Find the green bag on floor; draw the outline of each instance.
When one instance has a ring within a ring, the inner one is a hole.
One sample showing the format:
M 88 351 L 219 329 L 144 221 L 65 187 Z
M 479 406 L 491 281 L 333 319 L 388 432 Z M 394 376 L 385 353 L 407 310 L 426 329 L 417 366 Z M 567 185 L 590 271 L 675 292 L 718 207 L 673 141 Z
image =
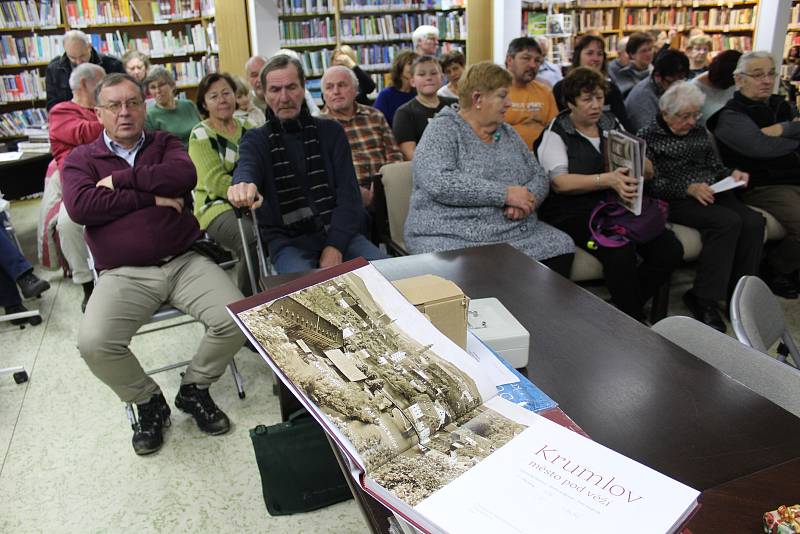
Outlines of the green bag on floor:
M 261 478 L 264 498 L 268 512 L 274 516 L 311 511 L 352 498 L 352 494 L 324 432 L 316 421 L 304 409 L 291 414 L 288 421 L 270 426 L 261 425 L 249 430 Z

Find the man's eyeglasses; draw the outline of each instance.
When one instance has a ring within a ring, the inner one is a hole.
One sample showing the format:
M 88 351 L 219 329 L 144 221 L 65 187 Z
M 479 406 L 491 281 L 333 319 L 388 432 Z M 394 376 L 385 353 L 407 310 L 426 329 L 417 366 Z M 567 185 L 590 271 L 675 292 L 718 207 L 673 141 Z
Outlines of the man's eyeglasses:
M 776 71 L 772 71 L 764 72 L 757 71 L 752 73 L 742 72 L 741 74 L 756 80 L 773 79 L 777 76 Z
M 141 99 L 132 99 L 122 102 L 112 101 L 105 105 L 98 105 L 99 108 L 105 109 L 112 113 L 112 114 L 117 115 L 122 111 L 123 107 L 131 111 L 140 109 L 144 103 Z

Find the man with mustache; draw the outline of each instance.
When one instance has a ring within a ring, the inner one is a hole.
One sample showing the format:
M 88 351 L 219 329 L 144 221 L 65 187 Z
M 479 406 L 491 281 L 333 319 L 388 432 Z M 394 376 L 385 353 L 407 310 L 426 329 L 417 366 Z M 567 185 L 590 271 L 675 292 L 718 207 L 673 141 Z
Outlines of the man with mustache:
M 519 37 L 510 42 L 507 51 L 505 67 L 512 75 L 513 80 L 508 96 L 512 104 L 505 116 L 506 122 L 516 130 L 528 146 L 532 148 L 534 142 L 539 136 L 548 123 L 557 115 L 558 109 L 551 90 L 544 84 L 535 80 L 542 62 L 543 56 L 541 48 L 535 39 L 528 37 Z
M 129 75 L 117 73 L 105 76 L 96 87 L 96 113 L 105 130 L 95 141 L 74 148 L 63 164 L 63 202 L 72 220 L 86 226 L 85 235 L 99 277 L 80 326 L 77 345 L 90 370 L 125 402 L 136 403 L 139 418 L 131 443 L 137 455 L 155 453 L 163 445 L 163 429 L 170 426 L 170 409 L 158 385 L 143 369 L 128 347 L 132 336 L 166 302 L 202 322 L 206 328 L 196 353 L 185 371 L 174 406 L 192 415 L 201 431 L 213 435 L 227 433 L 231 422 L 212 400 L 208 387 L 221 376 L 234 354 L 242 347 L 245 339 L 226 311 L 225 306 L 243 297 L 226 273 L 206 257 L 192 249 L 202 233 L 192 210 L 192 191 L 196 184 L 196 169 L 178 137 L 163 131 L 145 131 L 145 92 L 140 83 Z
M 235 207 L 257 207 L 261 236 L 268 245 L 270 258 L 278 273 L 301 272 L 313 269 L 330 267 L 360 256 L 372 261 L 386 256 L 358 231 L 364 226 L 366 215 L 363 207 L 347 137 L 341 125 L 331 120 L 312 117 L 304 101 L 305 76 L 299 60 L 281 54 L 273 57 L 261 70 L 260 79 L 267 104 L 267 123 L 262 127 L 248 131 L 240 142 L 240 158 L 227 197 Z

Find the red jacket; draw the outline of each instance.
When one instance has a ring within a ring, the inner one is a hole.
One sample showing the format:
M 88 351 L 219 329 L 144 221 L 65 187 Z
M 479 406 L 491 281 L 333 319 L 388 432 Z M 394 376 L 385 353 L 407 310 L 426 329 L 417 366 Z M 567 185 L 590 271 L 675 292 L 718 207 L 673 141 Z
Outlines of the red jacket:
M 99 121 L 94 110 L 90 108 L 85 108 L 71 101 L 66 101 L 56 104 L 49 112 L 49 134 L 52 155 L 56 161 L 59 171 L 63 171 L 63 162 L 67 155 L 77 146 L 91 142 L 98 138 L 103 131 L 103 126 Z
M 85 235 L 97 269 L 101 270 L 124 266 L 153 266 L 166 257 L 184 253 L 202 234 L 193 213 L 191 192 L 197 183 L 195 168 L 180 140 L 165 131 L 146 132 L 144 143 L 137 154 L 134 167 L 130 167 L 126 161 L 109 150 L 102 135 L 92 143 L 76 147 L 64 161 L 62 180 L 63 184 L 63 202 L 72 220 L 86 226 Z M 172 208 L 155 206 L 155 196 L 184 199 L 185 205 L 180 215 Z M 114 190 L 94 186 L 97 182 L 111 174 Z

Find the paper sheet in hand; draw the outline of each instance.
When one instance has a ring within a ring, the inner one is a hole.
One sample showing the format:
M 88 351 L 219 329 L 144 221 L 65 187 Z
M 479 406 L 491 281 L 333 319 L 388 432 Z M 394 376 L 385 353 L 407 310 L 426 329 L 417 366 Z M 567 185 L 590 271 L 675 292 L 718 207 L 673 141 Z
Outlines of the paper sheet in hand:
M 4 153 L 0 153 L 0 162 L 5 162 L 18 160 L 22 156 L 22 152 L 6 152 Z
M 732 176 L 729 176 L 710 186 L 714 193 L 719 193 L 739 187 L 742 187 L 746 185 L 746 182 L 737 180 Z

